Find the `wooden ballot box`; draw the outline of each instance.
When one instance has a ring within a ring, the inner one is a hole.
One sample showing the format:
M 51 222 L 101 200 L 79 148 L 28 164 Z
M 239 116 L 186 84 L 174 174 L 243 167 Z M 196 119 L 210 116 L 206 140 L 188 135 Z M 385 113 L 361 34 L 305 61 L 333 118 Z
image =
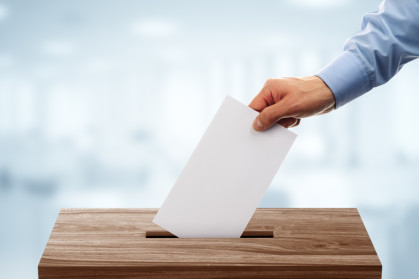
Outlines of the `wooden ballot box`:
M 294 209 L 263 208 L 257 209 L 241 238 L 231 239 L 226 238 L 212 239 L 186 239 L 176 238 L 151 222 L 158 209 L 62 209 L 57 220 L 38 266 L 39 278 L 223 278 L 364 278 L 381 278 L 381 263 L 361 219 L 357 209 Z

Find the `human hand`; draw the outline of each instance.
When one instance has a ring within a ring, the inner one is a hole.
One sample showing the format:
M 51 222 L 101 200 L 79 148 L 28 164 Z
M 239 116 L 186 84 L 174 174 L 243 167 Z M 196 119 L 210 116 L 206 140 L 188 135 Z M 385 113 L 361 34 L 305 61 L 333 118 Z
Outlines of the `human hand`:
M 257 96 L 252 101 L 249 105 L 249 107 L 261 113 L 254 119 L 253 128 L 257 131 L 262 131 L 267 129 L 277 123 L 285 127 L 285 128 L 298 126 L 301 118 L 312 116 L 329 112 L 333 110 L 335 105 L 335 99 L 332 92 L 322 79 L 316 76 L 310 76 L 312 77 L 270 79 L 265 82 L 264 86 Z

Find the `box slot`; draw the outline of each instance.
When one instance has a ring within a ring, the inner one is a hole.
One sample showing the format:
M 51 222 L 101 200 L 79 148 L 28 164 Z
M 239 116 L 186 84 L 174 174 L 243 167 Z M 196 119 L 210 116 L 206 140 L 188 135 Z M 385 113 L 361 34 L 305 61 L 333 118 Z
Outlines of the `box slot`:
M 274 238 L 274 234 L 273 230 L 262 230 L 258 231 L 244 231 L 240 238 Z M 167 231 L 160 230 L 162 231 L 146 231 L 146 233 L 145 237 L 148 238 L 178 238 L 178 237 Z

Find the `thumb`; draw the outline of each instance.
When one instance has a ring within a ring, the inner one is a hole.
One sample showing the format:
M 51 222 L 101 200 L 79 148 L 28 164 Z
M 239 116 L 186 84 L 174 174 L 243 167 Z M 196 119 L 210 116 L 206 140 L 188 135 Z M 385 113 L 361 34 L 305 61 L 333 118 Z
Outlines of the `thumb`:
M 253 123 L 253 126 L 254 130 L 259 131 L 263 131 L 271 127 L 272 126 L 281 119 L 285 117 L 286 117 L 284 109 L 281 106 L 282 102 L 279 102 L 275 104 L 270 106 L 269 106 L 262 110 L 256 118 Z

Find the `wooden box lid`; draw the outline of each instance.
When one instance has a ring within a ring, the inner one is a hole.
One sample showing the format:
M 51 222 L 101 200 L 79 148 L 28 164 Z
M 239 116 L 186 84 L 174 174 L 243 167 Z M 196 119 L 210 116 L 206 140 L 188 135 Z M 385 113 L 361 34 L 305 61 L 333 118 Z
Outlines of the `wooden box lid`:
M 39 278 L 215 278 L 381 278 L 381 264 L 359 214 L 357 209 L 292 209 L 262 208 L 256 210 L 244 234 L 245 238 L 235 239 L 185 239 L 173 238 L 151 222 L 158 209 L 61 209 L 38 267 Z

